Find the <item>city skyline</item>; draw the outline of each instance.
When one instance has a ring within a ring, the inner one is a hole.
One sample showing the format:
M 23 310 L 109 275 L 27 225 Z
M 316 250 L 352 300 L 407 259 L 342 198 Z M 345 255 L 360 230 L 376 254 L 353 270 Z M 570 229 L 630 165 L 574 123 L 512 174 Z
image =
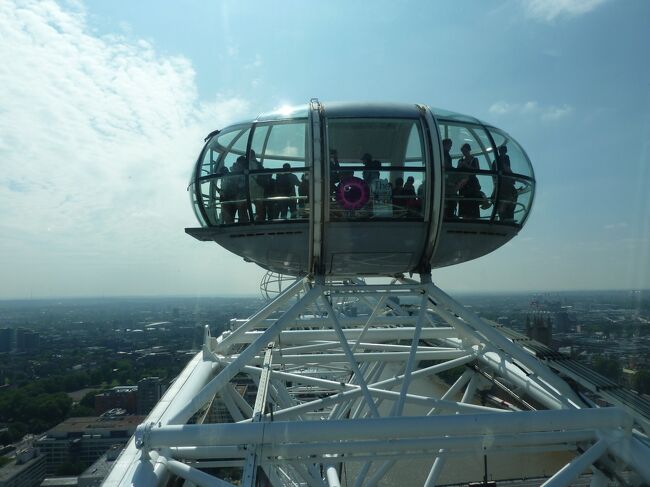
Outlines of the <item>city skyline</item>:
M 536 172 L 538 191 L 530 219 L 520 235 L 504 247 L 476 261 L 432 272 L 438 286 L 453 293 L 650 288 L 650 210 L 648 157 L 650 120 L 649 66 L 641 61 L 650 37 L 650 4 L 639 1 L 508 1 L 431 4 L 423 2 L 304 5 L 288 1 L 272 7 L 261 2 L 177 5 L 171 2 L 106 3 L 6 1 L 0 7 L 1 54 L 0 81 L 5 90 L 0 102 L 0 200 L 4 203 L 0 223 L 0 299 L 94 296 L 209 295 L 256 295 L 263 271 L 213 244 L 197 242 L 182 231 L 196 224 L 185 188 L 205 135 L 216 128 L 281 106 L 305 103 L 314 95 L 323 100 L 361 100 L 424 103 L 477 116 L 508 131 L 527 150 Z

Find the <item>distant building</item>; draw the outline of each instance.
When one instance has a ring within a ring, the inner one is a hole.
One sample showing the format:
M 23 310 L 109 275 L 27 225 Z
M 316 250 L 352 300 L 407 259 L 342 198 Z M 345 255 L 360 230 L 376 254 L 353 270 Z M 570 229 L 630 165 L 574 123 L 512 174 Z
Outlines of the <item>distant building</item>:
M 6 353 L 12 351 L 14 338 L 14 330 L 10 328 L 0 328 L 0 353 Z
M 49 475 L 55 473 L 60 466 L 69 462 L 90 465 L 114 445 L 124 445 L 133 434 L 136 428 L 145 418 L 144 416 L 124 416 L 117 418 L 102 418 L 96 417 L 70 418 L 59 424 L 50 430 L 37 441 L 37 446 L 46 456 L 46 470 Z
M 15 330 L 14 341 L 14 345 L 13 349 L 17 352 L 25 352 L 32 351 L 38 349 L 40 342 L 40 336 L 38 333 L 28 329 L 23 328 L 19 328 Z
M 542 343 L 550 347 L 552 344 L 552 324 L 550 316 L 547 312 L 536 312 L 531 315 L 527 316 L 526 323 L 526 335 L 530 338 Z
M 39 486 L 45 477 L 46 473 L 46 457 L 35 448 L 30 447 L 17 452 L 15 460 L 0 468 L 0 487 L 32 487 Z
M 137 398 L 137 414 L 144 415 L 149 413 L 161 398 L 164 391 L 163 388 L 162 381 L 157 377 L 142 378 L 138 383 Z
M 555 313 L 554 318 L 554 323 L 555 331 L 561 333 L 568 333 L 574 331 L 576 328 L 577 323 L 575 317 L 565 310 L 560 311 Z
M 94 402 L 96 415 L 100 415 L 109 410 L 114 409 L 123 409 L 130 414 L 135 414 L 137 410 L 137 402 L 138 386 L 116 386 L 109 390 L 99 394 L 95 395 Z

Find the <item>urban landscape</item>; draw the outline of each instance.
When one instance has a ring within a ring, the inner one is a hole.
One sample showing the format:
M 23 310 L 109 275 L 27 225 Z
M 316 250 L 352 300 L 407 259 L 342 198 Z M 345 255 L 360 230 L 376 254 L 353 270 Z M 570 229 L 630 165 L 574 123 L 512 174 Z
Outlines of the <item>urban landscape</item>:
M 100 484 L 122 448 L 170 384 L 201 346 L 205 325 L 215 337 L 231 326 L 231 320 L 249 317 L 264 301 L 260 298 L 180 298 L 122 298 L 1 301 L 0 309 L 0 486 L 45 485 L 87 486 Z M 609 379 L 640 394 L 650 394 L 650 292 L 646 291 L 571 292 L 458 295 L 457 299 L 484 319 L 522 333 L 564 355 L 582 363 Z M 255 397 L 242 389 L 242 396 L 252 401 Z M 353 311 L 363 314 L 366 310 L 361 306 Z

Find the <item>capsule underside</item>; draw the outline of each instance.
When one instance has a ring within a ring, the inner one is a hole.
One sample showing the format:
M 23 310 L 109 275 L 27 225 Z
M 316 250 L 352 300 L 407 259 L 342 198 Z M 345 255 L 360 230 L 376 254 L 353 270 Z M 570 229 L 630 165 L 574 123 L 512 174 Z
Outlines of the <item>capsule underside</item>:
M 516 235 L 526 221 L 533 200 L 535 183 L 532 167 L 523 149 L 507 133 L 473 118 L 420 105 L 383 104 L 321 103 L 314 101 L 309 105 L 261 116 L 252 121 L 233 125 L 209 136 L 195 166 L 189 188 L 195 213 L 202 227 L 185 229 L 199 240 L 214 241 L 246 260 L 280 273 L 298 275 L 308 274 L 385 276 L 408 272 L 421 272 L 474 259 L 499 247 Z

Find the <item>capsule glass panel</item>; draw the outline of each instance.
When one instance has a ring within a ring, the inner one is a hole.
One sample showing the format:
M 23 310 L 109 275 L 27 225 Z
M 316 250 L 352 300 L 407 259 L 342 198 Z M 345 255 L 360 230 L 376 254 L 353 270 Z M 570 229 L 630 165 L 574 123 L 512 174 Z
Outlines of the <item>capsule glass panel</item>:
M 245 222 L 249 221 L 246 198 L 247 191 L 245 186 L 246 152 L 250 127 L 237 127 L 221 133 L 211 138 L 206 145 L 203 151 L 200 162 L 198 187 L 200 196 L 197 200 L 205 215 L 206 222 L 208 226 Z
M 299 170 L 266 170 L 249 174 L 249 185 L 255 222 L 272 222 L 302 220 L 308 218 L 309 184 L 309 172 L 304 169 Z
M 480 125 L 470 124 L 463 124 L 442 120 L 438 124 L 441 139 L 451 139 L 451 145 L 450 154 L 451 156 L 452 166 L 459 169 L 463 167 L 478 170 L 489 171 L 493 170 L 493 163 L 494 149 L 486 132 Z M 462 148 L 467 145 L 469 146 L 469 154 L 464 154 Z M 476 159 L 475 163 L 472 159 Z
M 305 166 L 306 162 L 306 121 L 288 123 L 258 124 L 255 129 L 251 146 L 253 152 L 251 156 L 256 158 L 260 165 L 259 169 L 281 169 L 285 163 L 289 163 L 292 167 Z
M 306 203 L 308 198 L 309 170 L 306 166 L 306 136 L 307 130 L 306 119 L 297 121 L 266 123 L 257 125 L 253 134 L 249 159 L 249 168 L 248 185 L 253 215 L 256 222 L 282 221 L 303 219 L 307 217 Z
M 443 162 L 445 182 L 445 200 L 443 217 L 447 220 L 471 220 L 488 221 L 492 219 L 495 199 L 496 171 L 493 161 L 494 148 L 488 134 L 481 125 L 466 123 L 459 123 L 455 121 L 441 120 L 438 125 L 443 145 Z
M 533 177 L 533 173 L 532 166 L 526 154 L 518 143 L 504 132 L 498 129 L 490 127 L 489 130 L 497 148 L 498 153 L 494 159 L 498 161 L 499 169 L 504 173 L 510 173 Z
M 329 165 L 329 214 L 331 220 L 379 220 L 383 219 L 422 220 L 424 216 L 426 196 L 425 174 L 422 132 L 419 121 L 415 119 L 331 119 L 327 122 Z

